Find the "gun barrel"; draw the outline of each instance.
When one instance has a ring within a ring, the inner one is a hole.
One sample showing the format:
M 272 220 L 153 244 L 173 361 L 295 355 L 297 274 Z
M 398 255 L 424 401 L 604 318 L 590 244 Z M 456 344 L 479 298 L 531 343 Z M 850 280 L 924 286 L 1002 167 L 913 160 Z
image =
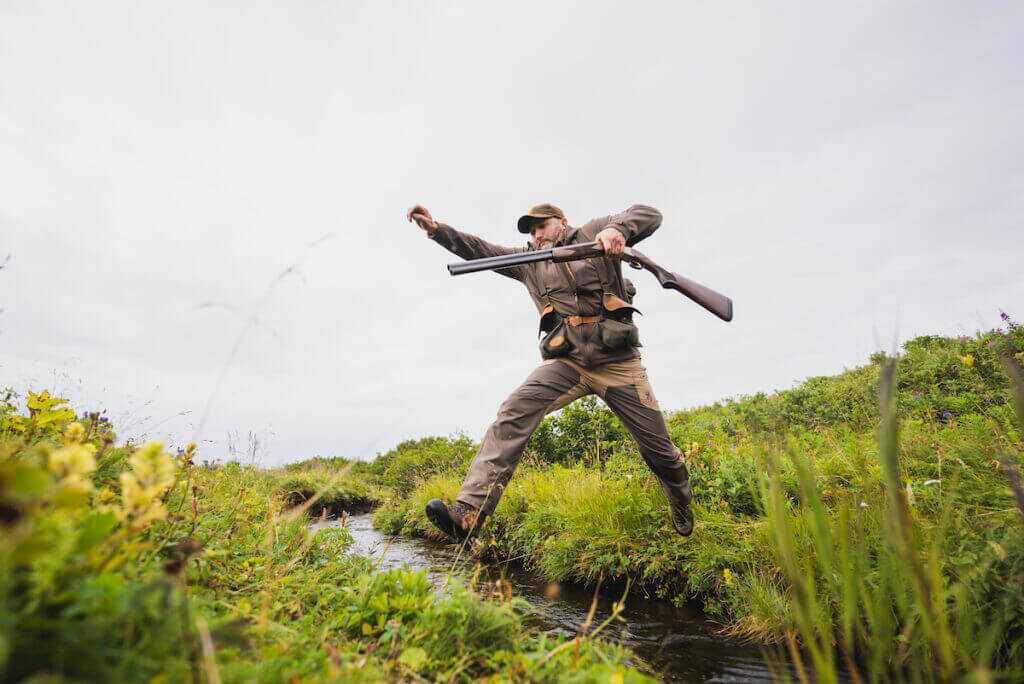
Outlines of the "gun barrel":
M 448 264 L 447 269 L 451 275 L 461 275 L 486 270 L 498 269 L 506 267 L 546 260 L 552 258 L 552 249 L 540 250 L 489 257 Z

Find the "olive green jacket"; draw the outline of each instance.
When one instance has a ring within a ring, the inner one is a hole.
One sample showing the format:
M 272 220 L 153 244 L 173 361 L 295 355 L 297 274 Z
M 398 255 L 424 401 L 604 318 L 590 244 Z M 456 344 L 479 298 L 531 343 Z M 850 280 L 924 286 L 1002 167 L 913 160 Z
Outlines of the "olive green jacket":
M 541 317 L 540 331 L 547 334 L 541 342 L 541 355 L 545 358 L 567 357 L 586 367 L 638 357 L 639 340 L 631 320 L 632 284 L 621 276 L 621 260 L 605 257 L 559 263 L 545 261 L 499 269 L 498 273 L 522 282 L 526 287 Z M 660 225 L 662 217 L 658 210 L 644 205 L 633 205 L 624 212 L 592 220 L 578 228 L 571 227 L 557 244 L 571 244 L 593 241 L 598 233 L 610 226 L 625 235 L 627 245 L 632 246 L 652 234 Z M 473 235 L 459 231 L 443 222 L 429 237 L 464 260 L 534 251 L 532 244 L 516 248 L 495 245 Z M 567 318 L 601 316 L 602 321 L 569 326 Z

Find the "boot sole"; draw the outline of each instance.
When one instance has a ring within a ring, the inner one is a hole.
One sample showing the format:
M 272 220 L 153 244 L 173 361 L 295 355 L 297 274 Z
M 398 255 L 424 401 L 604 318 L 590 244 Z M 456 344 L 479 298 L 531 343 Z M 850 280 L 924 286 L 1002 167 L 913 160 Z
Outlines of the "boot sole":
M 675 530 L 678 534 L 684 537 L 688 537 L 692 534 L 694 527 L 694 518 L 692 508 L 689 512 L 689 517 L 688 524 L 684 532 L 676 522 L 674 516 L 672 516 L 672 523 Z
M 433 525 L 443 533 L 451 540 L 456 543 L 460 543 L 464 541 L 467 535 L 454 521 L 450 515 L 447 507 L 441 500 L 435 499 L 427 503 L 425 510 L 426 515 Z

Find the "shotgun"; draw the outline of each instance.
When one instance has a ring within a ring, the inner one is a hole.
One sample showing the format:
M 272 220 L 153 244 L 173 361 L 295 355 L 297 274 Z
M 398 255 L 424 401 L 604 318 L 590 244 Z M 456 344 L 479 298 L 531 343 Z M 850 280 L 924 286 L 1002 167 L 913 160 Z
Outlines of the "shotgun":
M 647 270 L 655 276 L 664 288 L 674 290 L 687 297 L 724 321 L 731 321 L 733 316 L 733 306 L 730 298 L 685 277 L 665 269 L 637 250 L 626 247 L 621 259 L 635 269 Z M 464 261 L 446 265 L 451 276 L 545 261 L 562 262 L 605 256 L 602 248 L 597 241 L 583 243 Z

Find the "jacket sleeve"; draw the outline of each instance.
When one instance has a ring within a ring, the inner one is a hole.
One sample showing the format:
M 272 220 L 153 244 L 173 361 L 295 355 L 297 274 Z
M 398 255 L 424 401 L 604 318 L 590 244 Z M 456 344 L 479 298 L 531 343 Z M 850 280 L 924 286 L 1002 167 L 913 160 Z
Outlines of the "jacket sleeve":
M 525 252 L 524 248 L 514 248 L 496 245 L 470 234 L 459 231 L 444 223 L 438 222 L 438 229 L 429 237 L 449 251 L 467 260 Z M 524 266 L 520 265 L 495 270 L 495 272 L 520 281 L 524 280 L 525 274 Z
M 592 220 L 583 226 L 581 230 L 586 240 L 591 241 L 595 239 L 596 235 L 604 229 L 610 227 L 617 229 L 625 236 L 627 245 L 632 246 L 649 236 L 661 225 L 662 214 L 657 209 L 644 205 L 636 204 L 621 213 Z

